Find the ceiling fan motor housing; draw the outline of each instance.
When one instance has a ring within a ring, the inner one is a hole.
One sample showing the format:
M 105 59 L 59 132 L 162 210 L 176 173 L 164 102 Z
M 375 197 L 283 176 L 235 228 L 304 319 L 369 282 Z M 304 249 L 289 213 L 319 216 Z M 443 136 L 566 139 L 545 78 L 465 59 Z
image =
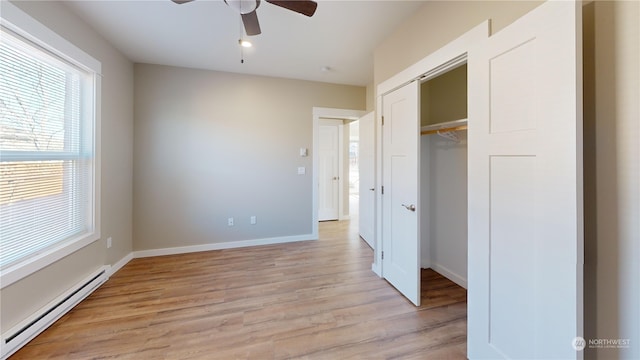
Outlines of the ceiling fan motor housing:
M 224 3 L 240 14 L 247 36 L 260 35 L 261 31 L 256 11 L 260 4 L 261 0 L 224 0 Z M 317 8 L 317 2 L 310 0 L 266 0 L 267 2 L 285 9 L 290 10 L 309 17 L 313 16 Z M 185 4 L 194 0 L 171 0 L 177 4 Z
M 247 14 L 252 12 L 256 10 L 260 4 L 260 0 L 223 0 L 227 5 L 236 11 L 241 14 Z

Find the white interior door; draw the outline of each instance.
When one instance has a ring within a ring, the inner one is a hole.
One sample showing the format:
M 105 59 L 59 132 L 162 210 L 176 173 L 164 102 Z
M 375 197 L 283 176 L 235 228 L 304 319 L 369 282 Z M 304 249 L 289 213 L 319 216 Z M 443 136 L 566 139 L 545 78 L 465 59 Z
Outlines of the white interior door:
M 582 223 L 581 12 L 580 3 L 559 1 L 545 3 L 477 46 L 468 54 L 469 98 L 468 150 L 468 221 L 469 225 L 468 270 L 468 358 L 526 358 L 530 359 L 551 358 L 569 359 L 583 356 L 572 347 L 573 338 L 582 335 L 582 288 L 583 244 Z
M 339 120 L 321 120 L 319 128 L 319 184 L 319 206 L 318 213 L 319 221 L 339 220 L 339 192 L 340 166 L 339 155 L 340 128 L 343 122 Z
M 358 161 L 359 167 L 359 235 L 374 249 L 374 217 L 375 195 L 375 132 L 375 120 L 374 113 L 372 112 L 359 119 L 359 157 Z
M 383 110 L 383 124 L 382 128 L 383 144 L 383 162 L 382 167 L 384 192 L 382 196 L 382 272 L 383 276 L 412 302 L 416 305 L 420 305 L 420 263 L 419 208 L 417 208 L 419 196 L 418 179 L 420 172 L 419 153 L 418 148 L 420 132 L 419 103 L 419 82 L 413 81 L 407 85 L 383 96 L 382 104 Z

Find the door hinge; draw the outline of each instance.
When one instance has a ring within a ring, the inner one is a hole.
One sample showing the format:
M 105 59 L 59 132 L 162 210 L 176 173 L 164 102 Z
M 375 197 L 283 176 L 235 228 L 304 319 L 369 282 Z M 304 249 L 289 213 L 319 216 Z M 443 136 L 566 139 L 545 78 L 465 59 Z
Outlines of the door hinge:
M 384 260 L 384 251 L 382 251 L 381 254 L 381 259 Z
M 384 126 L 384 116 L 381 117 L 382 122 L 382 126 Z
M 381 195 L 384 195 L 384 186 L 381 186 Z

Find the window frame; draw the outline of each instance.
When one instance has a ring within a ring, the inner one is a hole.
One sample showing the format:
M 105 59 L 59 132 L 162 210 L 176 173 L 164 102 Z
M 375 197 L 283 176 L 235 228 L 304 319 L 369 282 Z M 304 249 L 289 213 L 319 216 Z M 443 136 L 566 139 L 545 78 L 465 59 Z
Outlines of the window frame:
M 89 218 L 93 226 L 91 231 L 58 243 L 34 256 L 29 256 L 5 268 L 0 270 L 0 290 L 42 269 L 100 239 L 101 235 L 100 207 L 101 191 L 100 183 L 101 155 L 100 137 L 101 121 L 101 63 L 21 10 L 16 6 L 7 1 L 2 1 L 2 7 L 0 25 L 32 45 L 60 59 L 64 62 L 70 63 L 88 73 L 90 89 L 81 94 L 92 106 L 80 109 L 85 115 L 93 118 L 92 140 L 93 146 L 93 167 L 91 177 L 91 185 L 93 192 L 89 197 L 91 201 Z M 20 155 L 15 152 L 9 151 L 5 153 L 13 160 L 23 161 L 34 160 L 35 156 L 39 161 L 44 157 L 53 156 L 57 160 L 60 156 L 65 157 L 63 153 L 37 154 L 29 154 L 24 152 Z

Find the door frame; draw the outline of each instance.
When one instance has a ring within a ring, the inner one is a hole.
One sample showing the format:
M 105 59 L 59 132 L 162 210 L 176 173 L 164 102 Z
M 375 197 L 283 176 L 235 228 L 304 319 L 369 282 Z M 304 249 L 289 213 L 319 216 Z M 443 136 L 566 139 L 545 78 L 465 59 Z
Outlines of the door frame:
M 486 20 L 446 45 L 378 85 L 376 89 L 376 121 L 375 125 L 376 137 L 376 183 L 384 186 L 382 174 L 382 132 L 383 96 L 414 81 L 423 82 L 461 65 L 467 62 L 467 53 L 474 44 L 489 37 L 490 33 L 490 20 Z M 376 185 L 374 240 L 376 245 L 374 249 L 374 261 L 371 269 L 379 276 L 384 278 L 384 272 L 381 255 L 383 247 L 382 236 L 382 193 Z
M 329 119 L 354 121 L 365 115 L 367 112 L 363 110 L 343 109 L 319 107 L 312 107 L 313 126 L 312 155 L 312 239 L 319 239 L 319 225 L 318 216 L 319 196 L 318 191 L 319 181 L 318 177 L 319 167 L 319 160 L 318 162 L 319 152 L 318 148 L 319 142 L 319 128 L 321 119 Z M 339 199 L 340 203 L 343 200 Z

